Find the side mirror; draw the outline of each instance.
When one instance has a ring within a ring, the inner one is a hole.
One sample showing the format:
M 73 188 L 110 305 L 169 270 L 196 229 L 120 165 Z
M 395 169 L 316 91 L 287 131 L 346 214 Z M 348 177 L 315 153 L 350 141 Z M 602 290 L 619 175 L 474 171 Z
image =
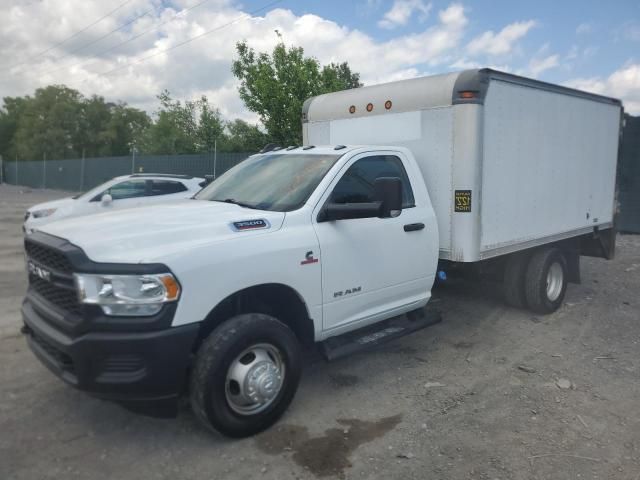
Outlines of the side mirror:
M 349 219 L 366 218 L 379 217 L 382 206 L 380 202 L 372 202 L 368 203 L 328 203 L 319 215 L 318 222 Z
M 402 209 L 402 180 L 397 177 L 380 177 L 375 180 L 374 185 L 374 198 L 381 203 L 380 216 L 382 218 L 387 218 L 397 216 Z
M 376 217 L 383 218 L 387 218 L 396 216 L 402 211 L 402 182 L 400 178 L 396 177 L 380 177 L 374 181 L 374 202 L 360 203 L 328 203 L 321 212 L 318 217 L 319 222 L 338 220 Z
M 208 184 L 212 183 L 215 178 L 213 175 L 205 175 L 204 178 L 205 178 L 204 182 L 202 182 L 198 185 L 200 186 L 204 188 L 204 187 L 210 185 Z
M 101 205 L 104 207 L 110 206 L 113 200 L 111 195 L 109 194 L 104 194 L 101 198 Z

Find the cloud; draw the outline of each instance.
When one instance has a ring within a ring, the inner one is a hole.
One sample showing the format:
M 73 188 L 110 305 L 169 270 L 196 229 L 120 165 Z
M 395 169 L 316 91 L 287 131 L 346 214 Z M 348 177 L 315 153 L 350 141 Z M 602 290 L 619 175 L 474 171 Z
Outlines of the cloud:
M 392 29 L 398 26 L 405 25 L 415 12 L 420 14 L 419 21 L 424 21 L 427 17 L 432 7 L 432 3 L 426 3 L 422 0 L 395 0 L 390 10 L 385 13 L 383 17 L 378 23 L 381 28 Z
M 455 61 L 448 66 L 455 70 L 459 70 L 476 69 L 484 67 L 481 63 L 467 58 L 460 58 Z
M 249 46 L 261 52 L 270 52 L 278 41 L 275 30 L 280 31 L 285 44 L 303 47 L 306 55 L 316 57 L 322 64 L 347 61 L 367 85 L 455 69 L 495 65 L 502 70 L 516 70 L 499 56 L 510 52 L 514 46 L 535 24 L 533 20 L 511 23 L 496 33 L 489 31 L 480 35 L 467 46 L 465 37 L 469 22 L 466 8 L 458 3 L 451 3 L 434 14 L 418 32 L 398 34 L 387 40 L 378 40 L 364 32 L 315 14 L 298 15 L 285 7 L 250 13 L 228 0 L 211 0 L 186 12 L 202 0 L 175 0 L 169 3 L 158 0 L 133 0 L 114 15 L 67 42 L 55 45 L 110 10 L 99 0 L 88 0 L 79 3 L 66 0 L 48 0 L 44 2 L 15 2 L 3 11 L 4 22 L 0 25 L 0 72 L 0 93 L 5 96 L 32 94 L 35 89 L 51 84 L 65 84 L 87 95 L 98 94 L 110 101 L 121 100 L 152 113 L 158 106 L 156 95 L 165 88 L 180 100 L 199 98 L 203 93 L 229 119 L 240 118 L 255 122 L 258 117 L 246 110 L 237 93 L 238 82 L 231 73 L 231 62 L 236 57 L 235 44 L 245 39 Z M 147 13 L 127 26 L 84 50 L 74 51 L 145 12 Z M 165 51 L 213 28 L 212 33 L 175 49 Z M 541 72 L 549 68 L 548 63 L 535 63 L 531 66 Z M 535 56 L 541 62 L 553 52 L 539 52 Z M 37 57 L 32 57 L 52 46 L 56 47 Z M 145 32 L 149 32 L 132 41 L 126 41 Z
M 579 24 L 577 28 L 576 29 L 576 34 L 581 35 L 588 34 L 592 33 L 594 29 L 592 24 L 590 23 L 585 22 L 580 24 Z
M 637 115 L 640 114 L 640 63 L 628 63 L 605 78 L 599 77 L 573 79 L 564 83 L 566 85 L 578 89 L 622 99 L 625 110 L 629 113 Z
M 617 36 L 629 41 L 640 42 L 640 23 L 632 20 L 627 22 L 623 24 L 619 31 Z
M 494 56 L 505 55 L 511 52 L 516 42 L 527 34 L 537 23 L 533 20 L 510 23 L 499 32 L 487 31 L 471 40 L 467 46 L 468 53 L 472 55 L 478 55 L 482 54 Z
M 503 72 L 509 73 L 513 72 L 513 68 L 506 64 L 484 63 L 480 63 L 476 61 L 470 60 L 466 58 L 460 58 L 454 62 L 449 65 L 449 68 L 455 71 L 473 69 L 487 68 Z
M 569 62 L 567 66 L 571 67 L 573 63 L 578 62 L 583 62 L 593 57 L 598 53 L 599 47 L 595 46 L 589 46 L 582 49 L 573 44 L 570 49 L 564 58 L 565 62 Z
M 529 72 L 534 78 L 538 76 L 545 71 L 558 66 L 559 64 L 559 55 L 555 54 L 540 58 L 532 58 L 529 63 Z
M 0 64 L 6 67 L 0 71 L 0 90 L 3 96 L 29 95 L 37 88 L 52 84 L 65 84 L 87 95 L 98 94 L 110 100 L 121 100 L 151 112 L 157 108 L 156 94 L 167 88 L 176 98 L 187 99 L 197 98 L 205 92 L 228 118 L 256 119 L 253 114 L 246 111 L 237 94 L 237 82 L 230 71 L 236 43 L 242 39 L 258 51 L 269 52 L 279 40 L 273 30 L 279 30 L 286 45 L 303 46 L 306 55 L 315 56 L 322 64 L 347 61 L 367 84 L 423 74 L 432 66 L 445 64 L 460 46 L 468 23 L 464 7 L 454 2 L 441 10 L 433 21 L 420 32 L 396 36 L 386 41 L 379 41 L 361 31 L 313 14 L 297 15 L 284 7 L 252 14 L 244 12 L 228 1 L 211 0 L 185 13 L 183 9 L 197 4 L 196 0 L 162 3 L 158 0 L 133 0 L 124 8 L 86 32 L 34 58 L 39 53 L 61 41 L 108 11 L 99 0 L 84 1 L 74 6 L 66 0 L 49 0 L 45 2 L 21 2 L 9 7 L 0 31 Z M 74 50 L 98 38 L 146 11 L 150 11 L 123 29 L 78 52 Z M 217 30 L 181 47 L 165 51 L 213 28 Z M 132 41 L 126 41 L 145 32 L 149 32 Z

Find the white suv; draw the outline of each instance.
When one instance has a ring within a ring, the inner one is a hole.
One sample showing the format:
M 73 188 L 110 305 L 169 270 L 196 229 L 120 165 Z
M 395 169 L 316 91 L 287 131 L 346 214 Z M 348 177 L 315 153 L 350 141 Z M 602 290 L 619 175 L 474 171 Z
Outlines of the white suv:
M 117 177 L 80 195 L 35 205 L 26 211 L 23 231 L 28 235 L 41 226 L 60 219 L 100 213 L 114 210 L 154 204 L 191 197 L 206 185 L 206 179 L 184 175 L 156 174 L 134 174 Z

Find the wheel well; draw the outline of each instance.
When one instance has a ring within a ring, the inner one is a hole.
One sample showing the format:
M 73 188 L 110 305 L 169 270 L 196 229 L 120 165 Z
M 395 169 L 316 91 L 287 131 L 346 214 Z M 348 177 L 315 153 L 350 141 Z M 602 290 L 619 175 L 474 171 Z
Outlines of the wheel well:
M 262 284 L 241 290 L 229 296 L 223 300 L 214 308 L 209 313 L 202 324 L 196 348 L 216 327 L 226 320 L 237 315 L 247 313 L 261 313 L 273 316 L 288 326 L 294 333 L 300 342 L 305 345 L 314 344 L 315 332 L 313 321 L 309 316 L 306 305 L 298 293 L 292 288 L 282 284 Z

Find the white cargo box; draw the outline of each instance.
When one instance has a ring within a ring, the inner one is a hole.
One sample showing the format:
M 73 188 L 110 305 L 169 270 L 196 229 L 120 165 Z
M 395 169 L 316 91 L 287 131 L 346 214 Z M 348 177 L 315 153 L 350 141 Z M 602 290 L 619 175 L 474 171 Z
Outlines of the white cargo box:
M 610 227 L 614 220 L 616 171 L 622 107 L 618 100 L 486 69 L 405 80 L 318 96 L 306 100 L 303 111 L 303 135 L 305 145 L 394 145 L 408 147 L 416 158 L 426 182 L 437 217 L 440 237 L 440 258 L 457 261 L 472 262 Z

